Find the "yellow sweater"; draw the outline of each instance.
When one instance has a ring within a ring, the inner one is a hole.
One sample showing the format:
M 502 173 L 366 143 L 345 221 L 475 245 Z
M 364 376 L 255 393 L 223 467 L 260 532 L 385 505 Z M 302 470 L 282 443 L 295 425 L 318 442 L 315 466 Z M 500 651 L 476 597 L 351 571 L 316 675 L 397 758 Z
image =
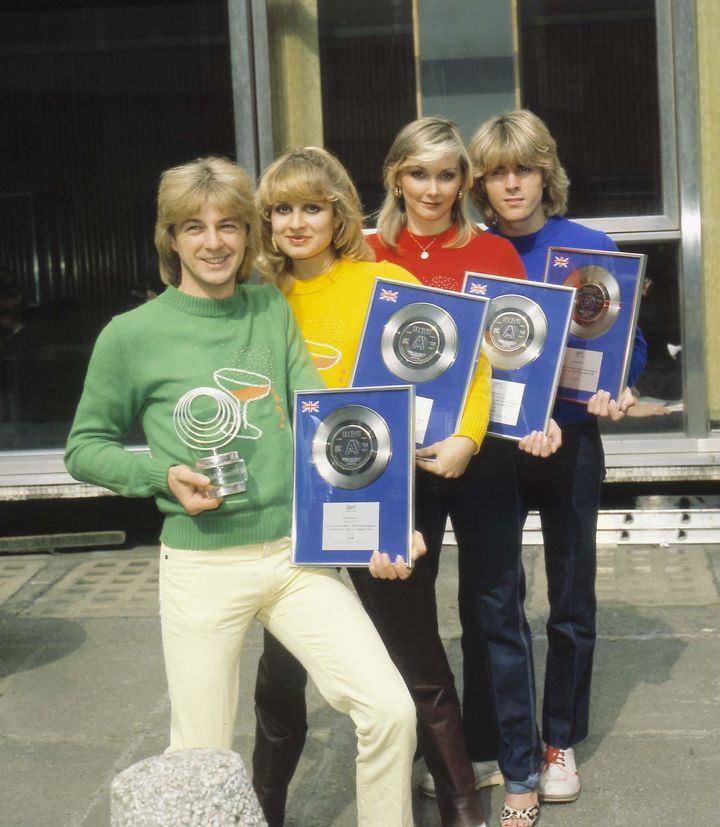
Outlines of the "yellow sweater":
M 359 346 L 368 306 L 376 277 L 417 284 L 419 280 L 402 268 L 388 262 L 355 262 L 344 258 L 338 260 L 329 272 L 308 280 L 291 279 L 285 288 L 285 293 L 316 366 L 329 388 L 348 387 Z M 490 405 L 490 364 L 482 351 L 476 372 L 472 382 L 457 434 L 468 437 L 479 447 L 487 428 Z

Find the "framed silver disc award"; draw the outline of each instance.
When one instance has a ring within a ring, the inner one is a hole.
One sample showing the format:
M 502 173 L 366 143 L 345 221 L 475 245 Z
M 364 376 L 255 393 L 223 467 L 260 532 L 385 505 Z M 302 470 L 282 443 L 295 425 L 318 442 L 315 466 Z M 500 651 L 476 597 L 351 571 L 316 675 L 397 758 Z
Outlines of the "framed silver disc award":
M 414 452 L 413 423 L 414 390 L 411 385 L 391 387 L 377 387 L 299 392 L 295 394 L 294 489 L 293 507 L 292 558 L 295 564 L 346 566 L 367 566 L 374 550 L 387 551 L 393 559 L 399 553 L 409 566 L 412 522 Z
M 351 382 L 354 387 L 380 385 L 413 384 L 416 389 L 415 414 L 415 440 L 420 447 L 435 443 L 456 432 L 479 355 L 488 301 L 456 292 L 378 278 L 375 283 L 362 334 Z
M 551 414 L 560 375 L 576 292 L 574 288 L 469 272 L 465 275 L 464 292 L 489 298 L 483 346 L 492 367 L 492 399 L 488 433 L 508 439 L 521 439 L 533 430 L 545 431 Z
M 559 398 L 584 404 L 600 389 L 608 391 L 617 400 L 625 386 L 633 346 L 647 257 L 642 254 L 550 247 L 546 258 L 545 282 L 573 287 L 576 293 L 566 355 L 557 393 Z

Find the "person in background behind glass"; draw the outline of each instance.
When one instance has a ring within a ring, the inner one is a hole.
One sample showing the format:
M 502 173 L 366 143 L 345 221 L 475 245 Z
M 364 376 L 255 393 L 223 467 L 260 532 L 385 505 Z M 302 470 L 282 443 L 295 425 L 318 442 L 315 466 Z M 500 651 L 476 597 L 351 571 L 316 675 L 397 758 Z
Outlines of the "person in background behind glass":
M 529 509 L 539 509 L 542 526 L 550 610 L 547 625 L 548 646 L 542 716 L 542 733 L 545 749 L 539 784 L 541 802 L 571 802 L 579 796 L 580 788 L 573 747 L 587 736 L 593 656 L 596 635 L 595 618 L 596 531 L 601 487 L 605 472 L 598 417 L 620 420 L 635 402 L 628 387 L 617 400 L 603 389 L 594 394 L 586 406 L 558 400 L 553 415 L 563 430 L 563 445 L 554 457 L 542 462 L 521 456 L 518 471 L 521 494 L 520 533 Z M 556 143 L 544 122 L 530 111 L 519 110 L 491 118 L 480 126 L 468 147 L 477 179 L 470 194 L 493 236 L 509 241 L 520 255 L 529 279 L 543 281 L 547 249 L 551 245 L 616 252 L 617 247 L 607 235 L 564 218 L 570 184 L 558 157 Z M 503 748 L 488 716 L 482 693 L 494 669 L 482 646 L 473 648 L 465 656 L 464 720 L 471 756 L 486 756 Z M 646 344 L 639 329 L 634 340 L 627 386 L 634 384 L 646 361 Z M 484 634 L 474 627 L 461 591 L 461 615 L 464 620 L 463 634 Z M 490 508 L 477 510 L 479 519 L 509 519 L 512 515 Z M 513 827 L 525 827 L 522 819 Z

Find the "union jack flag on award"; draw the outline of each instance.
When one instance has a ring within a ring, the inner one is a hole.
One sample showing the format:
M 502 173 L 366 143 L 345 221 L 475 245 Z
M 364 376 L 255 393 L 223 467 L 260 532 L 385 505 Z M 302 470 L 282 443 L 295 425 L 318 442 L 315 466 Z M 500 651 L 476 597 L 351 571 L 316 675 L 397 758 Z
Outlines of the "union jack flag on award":
M 398 299 L 398 291 L 384 288 L 381 288 L 379 299 L 381 301 L 387 301 L 391 302 L 396 303 Z
M 319 413 L 319 401 L 302 401 L 301 412 L 304 413 Z
M 472 294 L 481 295 L 487 295 L 487 285 L 478 283 L 471 283 L 469 292 Z
M 569 259 L 568 257 L 556 255 L 553 262 L 553 266 L 565 269 L 567 269 L 569 265 Z

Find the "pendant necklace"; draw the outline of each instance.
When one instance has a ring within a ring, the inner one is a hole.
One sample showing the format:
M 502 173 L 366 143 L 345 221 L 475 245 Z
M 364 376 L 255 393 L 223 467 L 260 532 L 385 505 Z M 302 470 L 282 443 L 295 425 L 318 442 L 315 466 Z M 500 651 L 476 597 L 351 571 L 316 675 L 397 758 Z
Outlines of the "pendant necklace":
M 421 251 L 419 257 L 423 260 L 427 260 L 430 255 L 428 249 L 432 246 L 442 233 L 438 235 L 434 236 L 428 244 L 424 246 L 418 241 L 412 233 L 408 229 L 408 234 L 413 241 L 417 244 Z

